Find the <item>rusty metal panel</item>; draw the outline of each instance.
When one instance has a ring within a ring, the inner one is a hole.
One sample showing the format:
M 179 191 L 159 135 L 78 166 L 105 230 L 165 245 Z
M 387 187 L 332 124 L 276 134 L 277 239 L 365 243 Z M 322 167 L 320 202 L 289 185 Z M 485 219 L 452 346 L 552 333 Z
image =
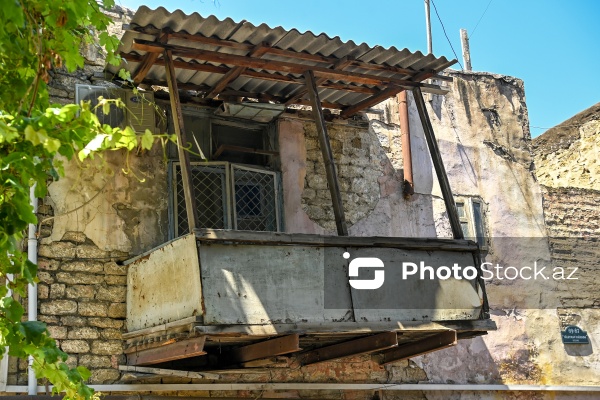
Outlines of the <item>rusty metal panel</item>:
M 343 305 L 338 309 L 325 309 L 323 281 L 326 249 L 322 247 L 304 246 L 281 246 L 206 244 L 202 243 L 199 250 L 205 309 L 204 324 L 260 324 L 306 322 L 327 322 L 348 320 L 351 315 L 351 304 L 349 292 L 342 301 Z M 348 287 L 347 282 L 343 281 L 338 285 L 327 289 L 342 292 Z
M 138 330 L 202 314 L 202 289 L 200 283 L 200 270 L 195 236 L 191 234 L 172 241 L 136 259 L 128 265 L 127 286 L 127 328 L 129 332 Z
M 402 262 L 420 260 L 435 269 L 457 263 L 462 266 L 473 265 L 473 256 L 470 252 L 409 250 L 396 248 L 368 247 L 363 248 L 307 246 L 209 244 L 202 241 L 200 248 L 200 259 L 204 300 L 206 311 L 204 324 L 249 324 L 308 323 L 353 321 L 360 322 L 442 320 L 474 320 L 479 318 L 482 308 L 482 298 L 478 287 L 474 281 L 452 279 L 442 280 L 421 280 L 416 277 L 404 280 L 399 277 Z M 393 283 L 376 290 L 359 290 L 350 288 L 348 277 L 348 261 L 341 256 L 348 251 L 352 257 L 379 257 L 385 266 L 386 279 Z

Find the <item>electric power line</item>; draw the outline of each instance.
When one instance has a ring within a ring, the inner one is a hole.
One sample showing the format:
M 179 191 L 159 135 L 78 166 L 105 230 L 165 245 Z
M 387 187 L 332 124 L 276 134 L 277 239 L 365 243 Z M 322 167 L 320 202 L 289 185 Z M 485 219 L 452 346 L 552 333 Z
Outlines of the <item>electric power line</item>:
M 487 5 L 483 13 L 479 19 L 477 23 L 469 36 L 469 39 L 471 39 L 473 35 L 479 24 L 485 15 L 490 5 L 493 0 L 490 0 Z
M 439 14 L 437 10 L 437 8 L 433 0 L 431 0 L 432 5 L 433 4 L 435 12 L 442 27 L 445 36 L 454 54 L 457 61 L 461 67 L 462 71 L 464 68 L 458 59 L 459 59 L 455 50 L 447 34 L 443 23 Z

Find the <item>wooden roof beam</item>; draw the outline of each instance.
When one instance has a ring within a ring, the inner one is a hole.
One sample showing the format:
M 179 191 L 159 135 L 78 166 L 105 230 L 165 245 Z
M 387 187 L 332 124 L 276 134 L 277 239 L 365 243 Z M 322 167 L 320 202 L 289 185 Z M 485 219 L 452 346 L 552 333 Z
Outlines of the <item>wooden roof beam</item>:
M 256 58 L 196 49 L 182 46 L 177 46 L 165 44 L 161 44 L 135 38 L 132 48 L 136 50 L 151 52 L 162 52 L 165 50 L 171 50 L 172 54 L 181 57 L 196 59 L 206 61 L 258 69 L 298 74 L 303 74 L 308 70 L 312 70 L 315 75 L 328 79 L 341 80 L 355 83 L 371 85 L 379 85 L 392 83 L 414 87 L 419 86 L 419 82 L 391 77 L 376 76 L 353 72 L 332 70 L 328 68 L 270 60 L 260 59 Z
M 137 366 L 150 365 L 207 354 L 205 353 L 204 347 L 206 336 L 202 336 L 194 338 L 180 341 L 158 347 L 135 351 L 135 352 L 127 354 L 127 365 L 133 365 Z
M 397 332 L 386 332 L 378 334 L 319 348 L 303 353 L 298 356 L 298 362 L 302 365 L 314 364 L 340 358 L 375 352 L 392 348 L 398 345 Z
M 366 108 L 368 108 L 374 105 L 378 104 L 387 99 L 394 96 L 404 90 L 406 90 L 400 86 L 392 86 L 354 105 L 347 107 L 340 113 L 340 117 L 347 118 Z
M 132 77 L 134 83 L 138 84 L 143 81 L 149 71 L 159 57 L 160 53 L 148 53 L 143 56 L 143 58 L 141 62 L 136 69 Z M 155 40 L 159 43 L 167 43 L 168 39 L 168 33 L 163 33 Z
M 288 105 L 294 104 L 295 102 L 299 100 L 308 93 L 308 87 L 305 85 L 304 87 L 297 90 L 293 93 L 285 100 L 285 104 Z M 331 68 L 335 70 L 337 69 L 342 70 L 346 67 L 354 62 L 354 59 L 349 57 L 344 57 L 336 62 Z M 327 81 L 327 79 L 322 77 L 315 80 L 315 83 L 317 87 L 321 85 Z
M 439 333 L 414 342 L 408 343 L 385 351 L 379 354 L 372 356 L 372 360 L 381 365 L 387 364 L 406 359 L 456 345 L 457 341 L 457 332 L 453 330 L 450 330 L 445 332 Z
M 215 97 L 226 88 L 228 84 L 236 79 L 246 70 L 246 66 L 238 66 L 229 70 L 206 95 L 205 97 L 211 99 Z M 259 58 L 267 52 L 270 46 L 266 43 L 263 42 L 252 49 L 246 57 L 255 57 Z
M 232 365 L 245 363 L 250 361 L 268 358 L 300 351 L 299 342 L 299 334 L 292 334 L 240 347 L 229 351 L 222 355 L 222 361 L 223 365 Z

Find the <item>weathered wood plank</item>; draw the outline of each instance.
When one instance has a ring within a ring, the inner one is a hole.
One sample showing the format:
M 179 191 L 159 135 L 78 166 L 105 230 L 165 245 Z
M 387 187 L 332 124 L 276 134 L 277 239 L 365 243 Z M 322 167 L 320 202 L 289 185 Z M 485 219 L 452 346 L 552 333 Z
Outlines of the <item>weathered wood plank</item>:
M 188 144 L 187 136 L 184 127 L 183 119 L 175 71 L 172 59 L 171 51 L 167 50 L 164 53 L 167 81 L 169 89 L 173 126 L 178 142 L 178 155 L 181 167 L 182 182 L 189 228 L 189 232 L 198 227 L 198 220 L 196 200 L 194 194 L 189 153 L 186 149 Z
M 334 160 L 326 125 L 324 118 L 313 72 L 309 70 L 304 73 L 306 81 L 306 85 L 310 97 L 313 115 L 317 128 L 319 142 L 326 171 L 326 175 L 332 200 L 338 236 L 348 236 L 348 229 L 346 223 L 342 199 Z
M 164 362 L 187 358 L 206 354 L 204 347 L 206 336 L 200 336 L 200 337 L 184 340 L 163 346 L 140 351 L 133 353 L 127 354 L 127 365 L 132 365 L 139 366 L 156 364 Z
M 303 366 L 356 355 L 364 354 L 391 348 L 398 345 L 397 335 L 396 332 L 386 332 L 382 333 L 349 341 L 319 348 L 298 355 L 298 362 Z
M 329 333 L 342 334 L 366 334 L 387 331 L 393 331 L 398 333 L 406 331 L 435 332 L 454 330 L 460 332 L 474 331 L 483 332 L 496 330 L 497 326 L 493 320 L 488 319 L 484 320 L 434 322 L 406 321 L 378 322 L 351 322 L 283 324 L 261 325 L 196 325 L 195 330 L 200 333 L 212 336 L 225 335 L 261 335 L 266 337 L 270 336 L 295 333 L 304 334 Z
M 202 242 L 225 242 L 273 245 L 312 245 L 326 247 L 337 246 L 360 247 L 390 247 L 415 250 L 425 250 L 429 251 L 442 250 L 448 251 L 471 252 L 477 251 L 477 244 L 469 240 L 442 239 L 438 238 L 410 238 L 388 237 L 352 237 L 326 236 L 307 234 L 295 234 L 268 232 L 252 232 L 204 229 L 197 229 L 195 232 L 198 240 Z
M 420 87 L 413 88 L 413 95 L 422 124 L 432 160 L 448 214 L 454 239 L 463 239 L 464 237 L 453 195 L 434 132 L 426 107 Z
M 252 361 L 300 351 L 299 342 L 299 334 L 296 333 L 256 343 L 233 349 L 223 354 L 222 361 L 225 365 L 230 365 L 244 363 Z
M 383 365 L 406 359 L 439 350 L 448 347 L 456 345 L 457 341 L 457 332 L 452 330 L 433 335 L 420 340 L 396 347 L 385 351 L 372 357 L 373 361 L 377 362 L 378 364 Z
M 121 371 L 136 372 L 145 374 L 149 374 L 161 376 L 171 376 L 195 379 L 220 379 L 220 375 L 212 373 L 175 370 L 158 368 L 146 367 L 127 365 L 121 365 L 117 368 Z

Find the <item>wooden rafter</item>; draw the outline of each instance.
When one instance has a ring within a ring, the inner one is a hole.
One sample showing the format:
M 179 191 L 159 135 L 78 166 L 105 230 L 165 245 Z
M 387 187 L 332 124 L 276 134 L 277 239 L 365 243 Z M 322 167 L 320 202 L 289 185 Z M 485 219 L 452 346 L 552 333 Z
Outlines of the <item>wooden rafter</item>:
M 127 354 L 127 365 L 133 365 L 137 366 L 150 365 L 202 355 L 206 354 L 204 347 L 206 336 L 200 336 L 200 337 L 184 340 L 178 342 L 167 344 L 163 346 L 146 349 Z
M 160 53 L 148 53 L 143 56 L 143 58 L 138 66 L 132 76 L 134 83 L 138 84 L 143 81 L 149 71 L 159 57 Z M 168 39 L 168 33 L 162 33 L 157 40 L 158 43 L 167 43 Z
M 341 80 L 355 83 L 371 85 L 380 85 L 390 83 L 410 87 L 419 87 L 419 83 L 411 80 L 401 79 L 394 76 L 388 77 L 353 72 L 334 70 L 328 68 L 288 62 L 269 60 L 223 53 L 167 44 L 162 44 L 140 39 L 135 39 L 132 48 L 136 50 L 150 52 L 162 52 L 169 49 L 175 56 L 195 59 L 237 66 L 290 73 L 302 74 L 310 69 L 317 76 L 329 79 Z
M 406 359 L 438 350 L 455 345 L 457 342 L 457 332 L 452 330 L 450 331 L 442 332 L 417 341 L 399 346 L 385 351 L 379 354 L 372 356 L 373 361 L 377 362 L 378 364 L 383 365 Z
M 230 69 L 205 96 L 207 98 L 214 98 L 222 91 L 226 88 L 228 84 L 236 79 L 246 70 L 246 66 L 237 66 L 237 67 Z M 270 46 L 266 43 L 261 43 L 253 48 L 246 57 L 255 57 L 259 58 L 268 51 Z
M 376 352 L 398 346 L 397 332 L 385 332 L 370 336 L 319 348 L 303 353 L 298 356 L 298 360 L 301 365 L 305 365 L 314 364 L 340 358 Z
M 244 346 L 228 351 L 222 355 L 222 362 L 226 365 L 239 364 L 261 359 L 297 352 L 301 350 L 299 346 L 299 334 L 292 334 Z
M 284 102 L 287 105 L 293 104 L 299 100 L 308 93 L 308 87 L 306 86 L 291 94 Z M 353 58 L 347 57 L 339 60 L 333 64 L 332 69 L 342 70 L 346 67 L 354 62 Z M 322 77 L 315 80 L 315 84 L 317 87 L 322 85 L 328 80 Z
M 181 32 L 174 32 L 169 34 L 169 38 L 181 39 L 189 41 L 217 47 L 226 47 L 246 51 L 251 51 L 254 46 L 252 44 L 235 42 L 233 41 L 207 37 L 200 35 L 194 35 Z M 283 57 L 326 64 L 334 64 L 341 59 L 333 57 L 328 57 L 316 54 L 312 54 L 304 52 L 298 52 L 272 47 L 268 49 L 267 53 Z M 369 63 L 358 60 L 354 60 L 351 65 L 361 69 L 379 71 L 386 71 L 398 74 L 411 76 L 418 72 L 411 69 L 392 66 Z M 155 34 L 155 32 L 145 32 L 142 30 L 135 30 L 138 32 L 142 32 L 150 34 Z
M 394 85 L 358 103 L 348 107 L 343 110 L 340 115 L 342 118 L 346 118 L 354 114 L 363 109 L 370 107 L 396 95 L 404 89 L 403 87 L 397 86 Z
M 245 69 L 240 75 L 270 81 L 284 82 L 301 85 L 305 84 L 304 78 L 296 78 L 291 76 L 279 74 L 254 71 Z M 206 64 L 202 64 L 177 60 L 173 60 L 173 65 L 177 68 L 211 73 L 224 74 L 228 73 L 231 69 L 227 67 L 217 66 Z M 379 93 L 379 89 L 371 87 L 337 83 L 325 81 L 318 86 L 323 88 L 369 94 Z M 140 62 L 143 60 L 143 56 L 135 54 L 121 53 L 120 56 L 129 61 Z M 155 65 L 164 65 L 164 60 L 160 59 L 155 61 Z

